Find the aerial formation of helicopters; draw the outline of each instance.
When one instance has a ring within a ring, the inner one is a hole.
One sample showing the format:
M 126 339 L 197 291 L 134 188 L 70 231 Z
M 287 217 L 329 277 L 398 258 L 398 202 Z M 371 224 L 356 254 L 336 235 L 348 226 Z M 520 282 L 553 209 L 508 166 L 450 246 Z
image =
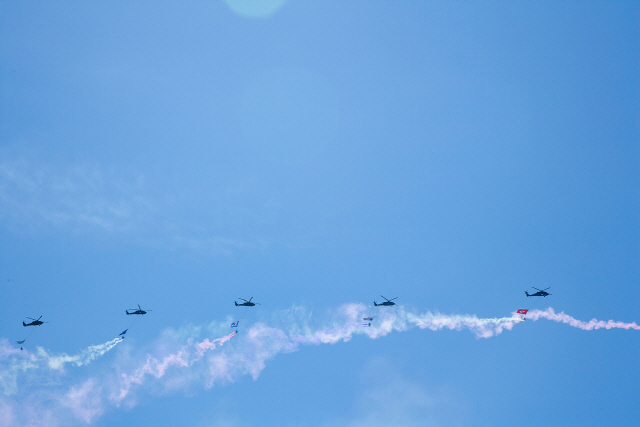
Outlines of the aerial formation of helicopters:
M 549 287 L 542 289 L 543 290 L 533 287 L 537 292 L 530 294 L 525 290 L 526 297 L 535 297 L 540 296 L 545 297 L 551 294 L 546 291 L 551 288 Z M 143 310 L 139 304 L 137 308 L 124 310 L 127 315 L 143 315 L 153 310 Z M 380 295 L 385 301 L 378 303 L 374 300 L 374 306 L 392 306 L 397 304 L 392 301 L 399 297 L 395 297 L 390 299 Z M 44 316 L 41 316 L 37 319 L 26 317 L 32 321 L 29 323 L 22 322 L 24 327 L 31 326 L 39 326 L 45 323 L 49 323 L 39 320 Z M 235 306 L 241 306 L 252 307 L 260 304 L 252 301 L 253 297 L 248 300 L 241 298 L 237 298 L 245 302 L 240 303 L 240 304 L 234 301 Z M 234 322 L 229 326 L 237 328 L 238 322 Z M 367 317 L 362 320 L 372 321 L 374 317 Z M 15 342 L 19 344 L 24 344 L 25 340 Z M 526 310 L 518 310 L 519 313 L 524 312 L 526 315 Z M 371 326 L 371 322 L 367 324 L 363 324 L 363 326 Z M 123 339 L 127 329 L 121 335 Z

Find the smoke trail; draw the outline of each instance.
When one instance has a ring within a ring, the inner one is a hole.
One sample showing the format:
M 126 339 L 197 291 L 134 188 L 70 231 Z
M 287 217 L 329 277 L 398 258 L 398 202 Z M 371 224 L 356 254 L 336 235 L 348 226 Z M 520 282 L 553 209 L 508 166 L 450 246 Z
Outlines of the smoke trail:
M 64 353 L 57 355 L 51 354 L 41 347 L 37 347 L 35 353 L 19 350 L 10 345 L 6 339 L 0 341 L 0 362 L 4 362 L 0 367 L 0 386 L 7 395 L 15 394 L 17 390 L 17 377 L 21 374 L 31 370 L 45 369 L 57 371 L 61 371 L 66 363 L 70 363 L 78 367 L 89 364 L 90 362 L 103 355 L 125 339 L 120 337 L 109 341 L 103 344 L 90 346 L 79 353 L 71 356 Z M 6 362 L 2 359 L 8 359 Z
M 631 329 L 640 330 L 640 326 L 634 322 L 630 323 L 619 322 L 611 320 L 606 321 L 600 320 L 594 318 L 588 322 L 578 320 L 568 315 L 563 312 L 557 313 L 550 307 L 545 310 L 532 310 L 528 312 L 526 316 L 527 320 L 536 320 L 543 318 L 557 322 L 565 323 L 569 325 L 583 330 L 606 329 L 611 329 L 616 328 L 628 330 Z
M 172 366 L 187 367 L 200 360 L 204 355 L 206 351 L 215 349 L 219 345 L 221 346 L 237 334 L 237 330 L 227 336 L 210 341 L 207 337 L 204 341 L 194 344 L 191 340 L 176 353 L 165 356 L 160 360 L 149 355 L 144 365 L 136 370 L 133 374 L 122 374 L 121 379 L 121 387 L 119 392 L 111 395 L 111 400 L 117 403 L 121 402 L 128 394 L 132 384 L 142 384 L 145 375 L 152 375 L 157 378 L 163 377 L 168 368 Z
M 240 376 L 248 374 L 257 379 L 269 359 L 279 354 L 293 352 L 305 345 L 332 344 L 349 341 L 356 335 L 363 335 L 371 339 L 383 337 L 393 332 L 400 332 L 415 328 L 437 331 L 445 329 L 452 330 L 469 330 L 478 338 L 491 338 L 523 322 L 523 318 L 515 315 L 509 317 L 481 318 L 474 315 L 450 315 L 428 312 L 420 314 L 408 311 L 401 306 L 380 310 L 374 322 L 363 324 L 360 320 L 370 314 L 371 308 L 362 304 L 345 304 L 337 310 L 332 321 L 315 328 L 310 327 L 311 319 L 303 308 L 295 308 L 275 314 L 276 323 L 280 323 L 281 327 L 269 326 L 262 322 L 255 323 L 243 334 L 230 352 L 219 353 L 207 359 L 208 366 L 201 374 L 207 389 L 217 383 L 232 382 Z M 117 391 L 111 394 L 111 400 L 118 405 L 129 393 L 132 384 L 142 385 L 146 374 L 160 379 L 171 366 L 190 367 L 202 358 L 204 351 L 194 354 L 192 349 L 199 348 L 214 349 L 217 341 L 221 345 L 235 335 L 230 335 L 212 342 L 191 343 L 177 351 L 160 359 L 148 356 L 146 362 L 132 374 L 123 374 Z M 543 318 L 569 324 L 584 330 L 607 328 L 640 329 L 636 323 L 592 320 L 588 322 L 579 321 L 563 313 L 557 314 L 550 308 L 544 311 L 534 310 L 529 312 L 527 319 L 536 320 Z
M 341 307 L 345 324 L 337 327 L 324 327 L 312 332 L 307 328 L 304 334 L 292 333 L 292 344 L 322 344 L 326 343 L 333 344 L 341 340 L 349 341 L 354 334 L 363 334 L 374 340 L 395 331 L 405 331 L 413 327 L 435 331 L 443 329 L 458 330 L 467 329 L 474 333 L 478 338 L 488 338 L 501 333 L 504 329 L 511 330 L 515 324 L 523 320 L 519 317 L 479 318 L 474 315 L 447 315 L 429 312 L 422 314 L 415 314 L 407 311 L 401 306 L 394 309 L 381 312 L 371 326 L 359 322 L 371 309 L 363 304 L 348 304 Z
M 467 329 L 474 333 L 477 338 L 488 338 L 501 333 L 505 329 L 509 330 L 523 319 L 517 317 L 481 318 L 471 315 L 455 315 L 451 316 L 435 313 L 415 314 L 407 311 L 402 307 L 381 311 L 371 325 L 362 323 L 361 319 L 367 316 L 371 309 L 363 304 L 347 304 L 342 306 L 335 312 L 333 321 L 314 329 L 310 325 L 310 318 L 304 309 L 296 308 L 275 314 L 276 322 L 281 323 L 281 327 L 274 327 L 258 321 L 241 335 L 231 354 L 227 352 L 218 354 L 207 359 L 207 365 L 199 377 L 204 379 L 206 388 L 212 387 L 215 383 L 232 382 L 241 375 L 250 374 L 255 381 L 265 367 L 268 360 L 279 354 L 295 351 L 302 345 L 334 344 L 341 341 L 348 342 L 356 335 L 364 335 L 372 339 L 383 337 L 394 331 L 405 331 L 414 327 L 436 331 L 443 329 L 458 330 Z M 216 348 L 217 344 L 222 345 L 236 334 L 232 333 L 220 339 L 212 341 L 206 339 L 199 343 L 191 342 L 172 353 L 160 358 L 147 355 L 146 361 L 131 374 L 121 374 L 117 388 L 110 396 L 110 400 L 117 406 L 129 395 L 132 385 L 142 385 L 147 377 L 162 378 L 170 367 L 190 367 L 196 362 L 202 359 L 205 351 Z
M 64 353 L 60 355 L 50 355 L 41 347 L 37 347 L 37 352 L 38 356 L 42 357 L 50 369 L 58 370 L 63 367 L 65 363 L 71 363 L 77 366 L 85 365 L 103 355 L 125 339 L 123 337 L 119 337 L 103 344 L 90 346 L 76 355 L 70 356 Z
M 270 322 L 257 322 L 238 333 L 234 332 L 217 339 L 197 339 L 201 329 L 192 327 L 165 333 L 157 340 L 155 349 L 137 356 L 121 351 L 114 368 L 102 369 L 101 375 L 63 386 L 58 382 L 54 391 L 58 395 L 51 407 L 43 406 L 38 413 L 66 420 L 65 425 L 72 423 L 69 417 L 85 424 L 93 422 L 110 409 L 135 406 L 137 392 L 166 393 L 200 383 L 207 389 L 215 385 L 232 383 L 243 375 L 250 375 L 256 380 L 269 360 L 280 354 L 293 352 L 306 345 L 332 344 L 349 341 L 358 335 L 374 339 L 415 328 L 434 331 L 445 330 L 469 330 L 477 339 L 493 337 L 522 323 L 524 319 L 515 313 L 510 317 L 480 318 L 474 315 L 447 315 L 435 312 L 417 313 L 400 306 L 375 310 L 376 318 L 370 323 L 362 323 L 362 319 L 372 315 L 372 308 L 361 304 L 345 304 L 323 316 L 314 317 L 302 307 L 296 307 L 274 313 Z M 44 367 L 49 372 L 56 372 L 62 379 L 64 363 L 83 366 L 110 350 L 122 340 L 118 338 L 100 345 L 90 347 L 74 356 L 49 354 L 40 348 L 36 354 L 26 354 L 12 348 L 6 340 L 0 341 L 0 384 L 7 394 L 18 388 L 16 377 L 17 373 Z M 567 324 L 584 330 L 620 328 L 640 330 L 636 323 L 593 320 L 584 322 L 549 308 L 545 310 L 531 310 L 526 317 L 530 320 L 546 319 Z M 0 409 L 15 418 L 6 425 L 25 425 L 20 407 L 26 408 L 25 400 L 3 401 L 0 397 Z M 210 326 L 211 332 L 228 330 L 228 323 Z M 34 381 L 36 387 L 43 388 L 42 382 Z M 6 373 L 12 371 L 16 373 L 11 379 Z M 235 336 L 232 344 L 221 348 Z

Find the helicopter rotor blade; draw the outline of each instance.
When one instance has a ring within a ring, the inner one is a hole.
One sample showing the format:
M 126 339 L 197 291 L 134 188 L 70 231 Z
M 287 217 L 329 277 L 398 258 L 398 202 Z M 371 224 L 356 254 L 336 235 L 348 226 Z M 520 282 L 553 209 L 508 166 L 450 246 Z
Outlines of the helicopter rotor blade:
M 250 302 L 242 298 L 237 298 L 240 299 L 246 302 Z
M 543 291 L 535 287 L 532 287 L 535 289 L 539 291 Z
M 395 297 L 391 299 L 388 301 L 392 301 L 398 298 L 399 297 Z
M 251 297 L 249 301 L 250 303 L 253 297 Z
M 40 319 L 36 319 L 28 317 L 27 318 L 34 321 L 36 321 Z

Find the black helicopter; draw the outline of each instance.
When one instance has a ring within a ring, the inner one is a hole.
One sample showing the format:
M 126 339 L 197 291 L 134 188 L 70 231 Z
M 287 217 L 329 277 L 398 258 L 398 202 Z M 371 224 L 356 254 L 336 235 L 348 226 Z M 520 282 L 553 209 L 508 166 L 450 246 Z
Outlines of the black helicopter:
M 28 317 L 27 318 L 32 320 L 33 321 L 27 324 L 23 321 L 23 326 L 38 326 L 43 324 L 44 323 L 49 323 L 47 322 L 40 321 L 40 320 L 42 316 L 41 316 L 37 319 L 35 319 Z
M 383 303 L 377 304 L 374 299 L 374 306 L 392 306 L 396 304 L 392 301 L 398 298 L 397 297 L 391 298 L 393 299 L 388 299 L 385 297 L 381 295 L 381 297 L 385 299 L 387 301 L 381 302 Z
M 253 297 L 251 297 L 248 301 L 242 298 L 237 298 L 246 302 L 238 304 L 235 300 L 234 302 L 235 306 L 246 306 L 251 307 L 256 305 L 256 304 L 260 305 L 259 303 L 255 303 L 251 302 L 251 301 Z
M 526 290 L 525 293 L 527 297 L 540 296 L 545 297 L 548 295 L 552 295 L 549 293 L 545 291 L 551 287 L 549 287 L 542 290 L 534 287 L 532 287 L 538 291 L 538 292 L 532 294 L 528 294 L 528 293 Z
M 138 309 L 131 309 L 127 310 L 126 309 L 126 314 L 129 315 L 143 315 L 149 312 L 153 310 L 146 310 L 146 311 L 141 309 L 140 305 L 138 305 Z M 130 312 L 129 310 L 130 310 L 132 311 Z

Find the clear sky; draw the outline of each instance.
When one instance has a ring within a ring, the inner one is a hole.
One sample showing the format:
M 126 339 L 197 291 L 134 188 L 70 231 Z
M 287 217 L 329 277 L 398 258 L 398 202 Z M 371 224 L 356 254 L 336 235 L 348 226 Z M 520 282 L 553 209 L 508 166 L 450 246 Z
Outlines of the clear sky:
M 474 330 L 438 330 L 397 326 L 383 333 L 385 319 L 428 313 L 508 319 L 517 308 L 563 311 L 578 320 L 640 322 L 640 5 L 636 2 L 497 2 L 228 0 L 180 2 L 0 2 L 0 426 L 319 426 L 464 426 L 636 426 L 640 415 L 640 331 L 620 328 L 587 330 L 546 319 L 511 323 L 512 329 L 481 339 Z M 376 316 L 370 329 L 361 326 L 346 343 L 282 345 L 297 332 L 332 334 L 353 322 L 348 311 Z M 239 319 L 238 335 L 196 354 L 193 345 L 227 336 Z M 183 363 L 141 372 L 148 361 L 172 361 L 182 347 Z M 127 338 L 91 361 L 87 355 L 99 353 L 127 327 Z M 46 362 L 78 356 L 84 365 L 46 366 Z M 396 307 L 373 307 L 381 295 L 398 298 Z M 153 311 L 135 320 L 124 311 L 139 305 Z M 138 378 L 121 400 L 113 397 L 126 379 Z M 236 308 L 232 301 L 251 297 L 262 305 Z M 24 328 L 21 321 L 42 316 L 47 325 Z M 535 288 L 551 287 L 546 298 L 525 298 Z

